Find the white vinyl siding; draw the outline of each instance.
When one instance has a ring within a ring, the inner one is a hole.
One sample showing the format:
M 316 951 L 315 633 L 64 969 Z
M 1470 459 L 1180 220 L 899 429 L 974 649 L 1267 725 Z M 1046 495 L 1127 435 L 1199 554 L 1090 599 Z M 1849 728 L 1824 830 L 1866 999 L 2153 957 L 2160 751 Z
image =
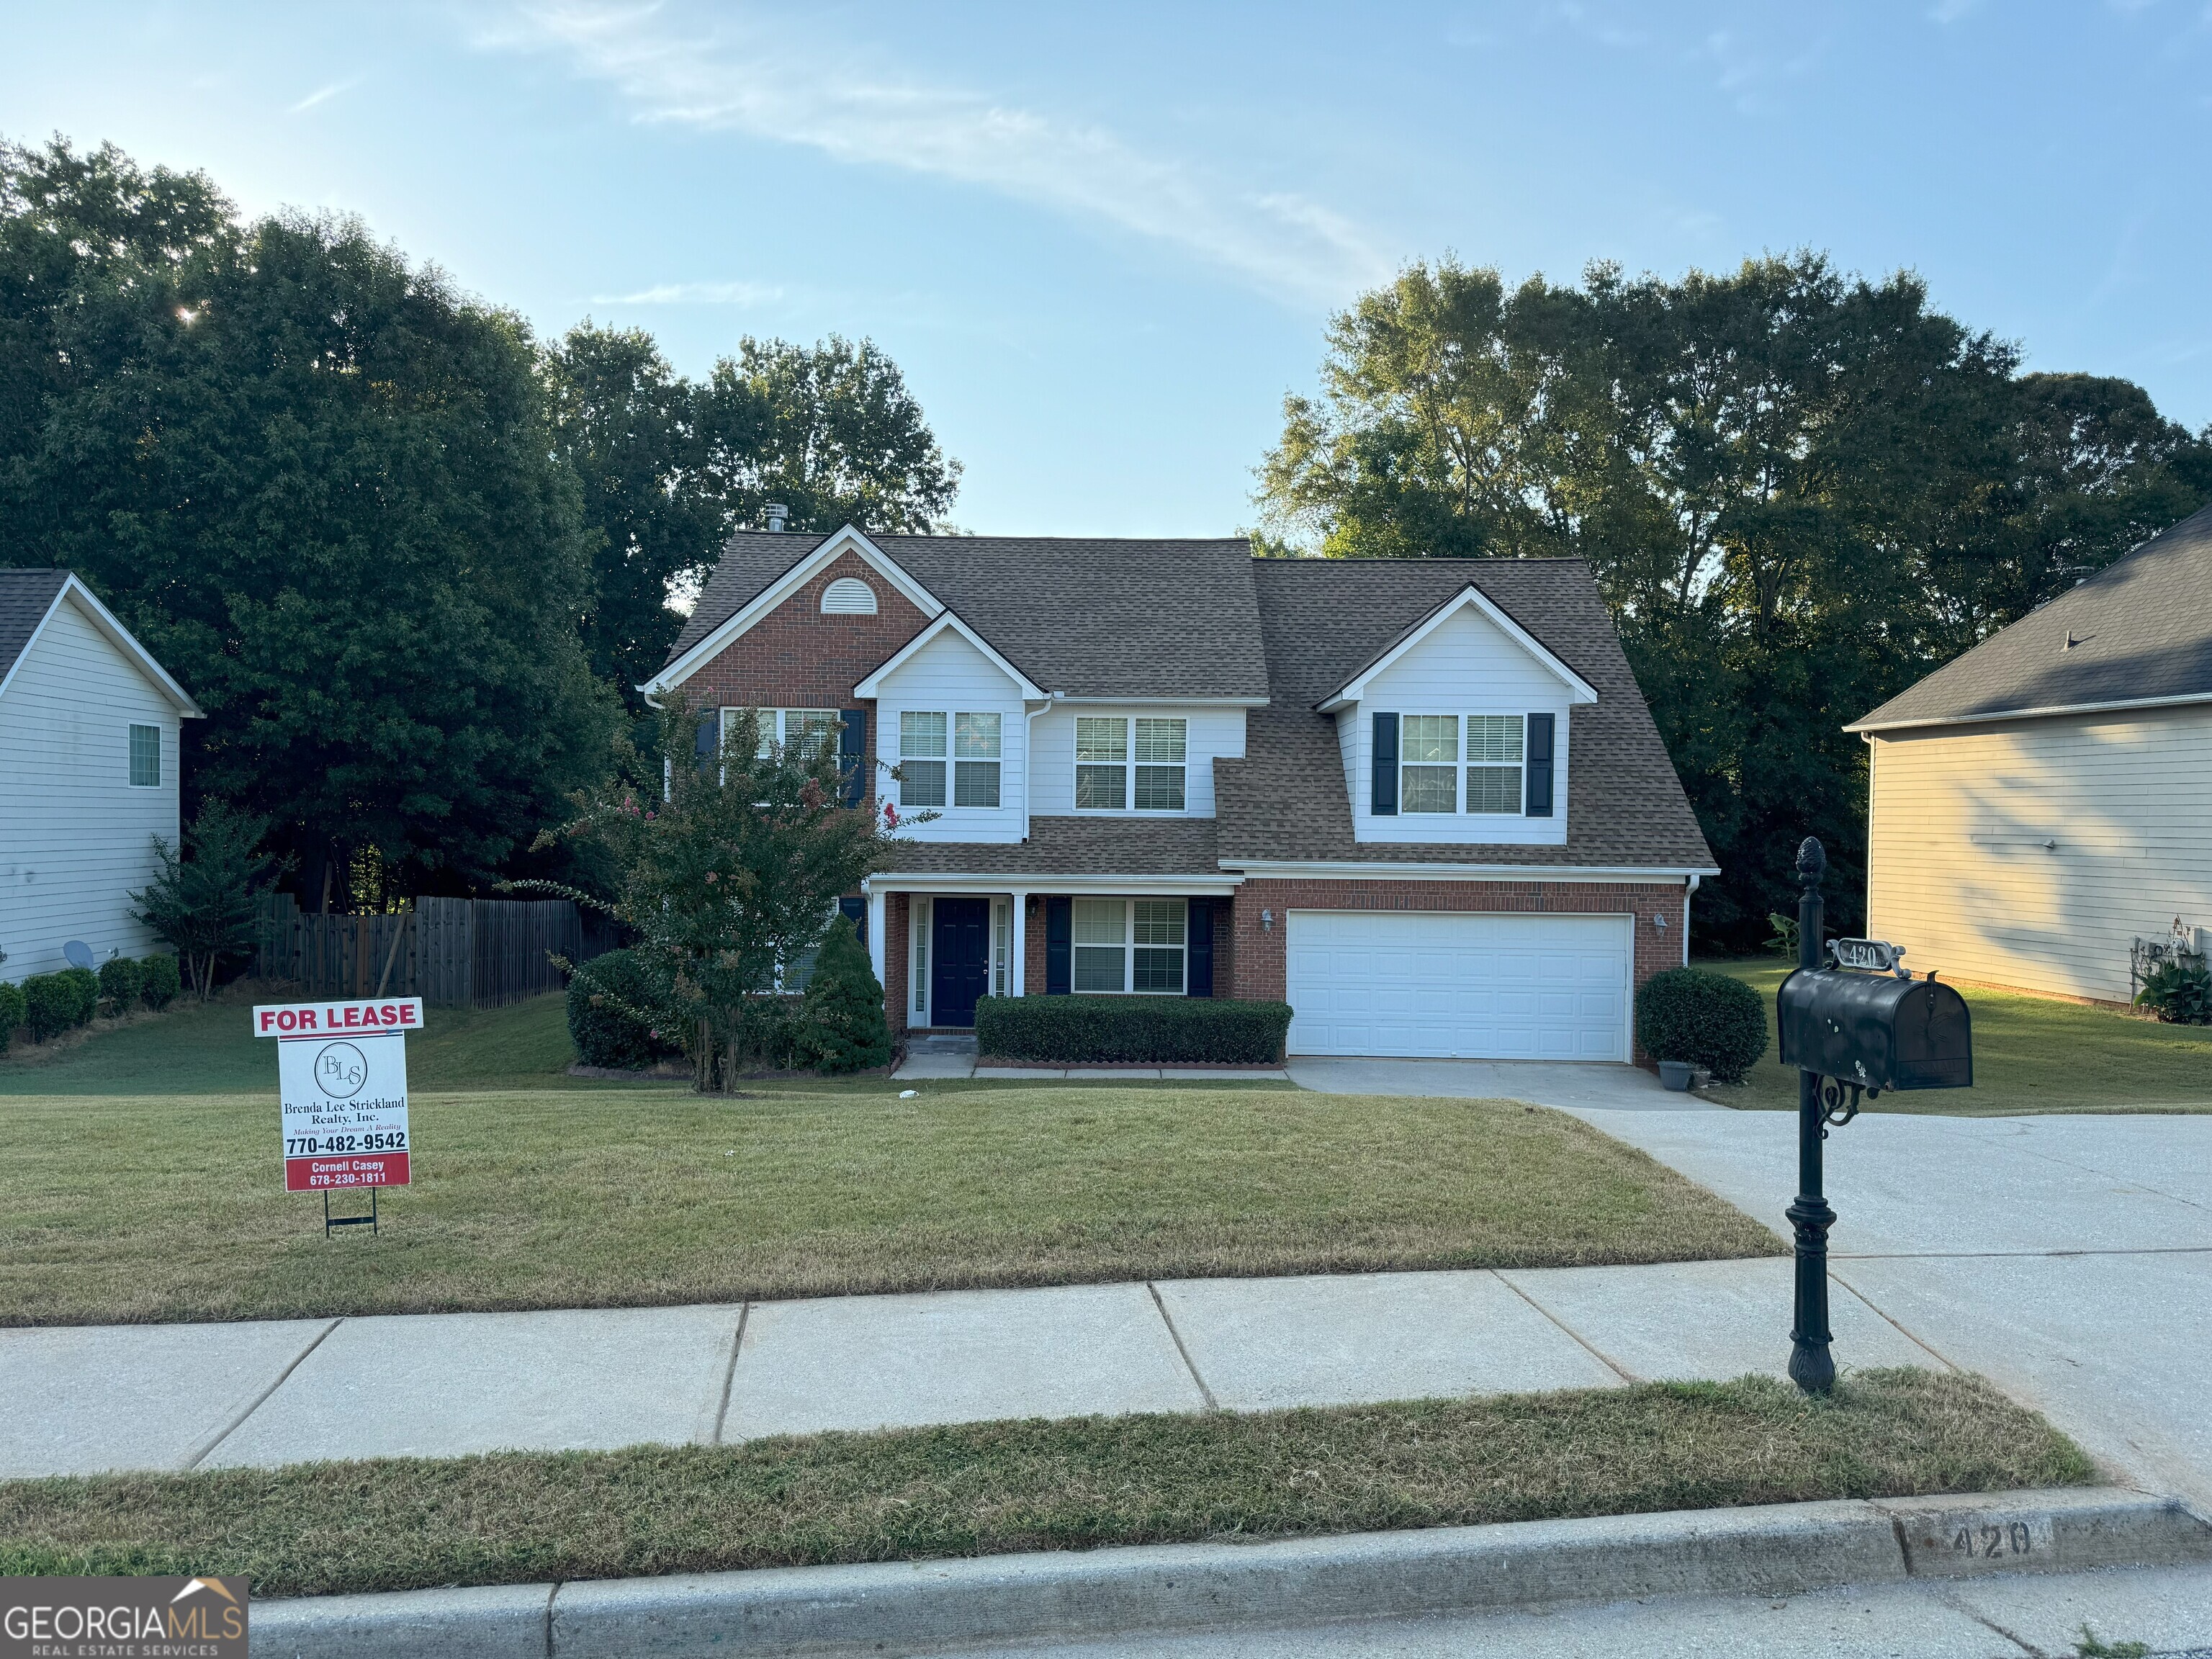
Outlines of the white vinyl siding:
M 1629 1060 L 1632 916 L 1528 914 L 1292 911 L 1286 916 L 1286 995 L 1295 1012 L 1287 1042 L 1291 1054 L 1614 1061 Z
M 174 844 L 179 836 L 179 715 L 173 704 L 70 600 L 64 599 L 20 660 L 0 704 L 0 948 L 8 953 L 0 975 L 11 981 L 67 966 L 61 947 L 70 939 L 82 940 L 102 962 L 114 951 L 137 957 L 160 947 L 130 913 L 129 890 L 143 887 L 156 872 L 150 841 L 157 833 Z M 133 786 L 132 727 L 156 733 L 159 782 Z
M 933 638 L 883 679 L 876 713 L 885 750 L 897 742 L 901 807 L 921 806 L 939 815 L 926 824 L 901 826 L 899 835 L 920 842 L 1018 843 L 1024 834 L 1024 796 L 1029 776 L 1026 710 L 1018 687 L 1005 672 L 957 632 L 947 630 Z M 908 744 L 916 716 L 926 717 L 928 755 L 917 757 Z
M 2121 1003 L 2129 998 L 2128 948 L 2134 937 L 2164 937 L 2177 917 L 2191 926 L 2212 927 L 2212 708 L 2193 708 L 2074 716 L 1878 735 L 1871 745 L 1869 932 L 1907 947 L 1906 965 L 1920 972 Z
M 1194 706 L 1111 707 L 1059 704 L 1038 716 L 1030 729 L 1033 751 L 1032 811 L 1040 816 L 1093 815 L 1100 812 L 1153 817 L 1170 816 L 1209 817 L 1214 815 L 1213 761 L 1218 757 L 1241 757 L 1244 752 L 1244 709 Z M 1085 721 L 1108 722 L 1091 728 L 1092 758 L 1079 758 L 1079 731 Z M 1109 799 L 1114 771 L 1119 770 L 1123 793 L 1119 806 L 1094 806 L 1102 792 Z M 1122 738 L 1118 755 L 1097 755 L 1099 741 L 1117 728 Z M 1079 768 L 1096 767 L 1089 798 L 1079 798 Z M 1179 781 L 1182 805 L 1138 805 L 1139 799 L 1170 803 Z M 1181 736 L 1181 763 L 1170 759 L 1175 737 Z M 1173 720 L 1177 728 L 1156 723 Z

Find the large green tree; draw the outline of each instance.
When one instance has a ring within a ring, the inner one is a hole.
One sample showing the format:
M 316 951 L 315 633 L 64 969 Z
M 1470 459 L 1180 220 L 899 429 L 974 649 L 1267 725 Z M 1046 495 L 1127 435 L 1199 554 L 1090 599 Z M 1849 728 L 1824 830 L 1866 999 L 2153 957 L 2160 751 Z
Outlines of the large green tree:
M 204 177 L 140 168 L 112 148 L 79 155 L 58 141 L 42 151 L 0 150 L 0 563 L 70 566 L 83 575 L 209 711 L 195 726 L 186 787 L 270 819 L 272 848 L 294 855 L 311 904 L 356 849 L 372 846 L 417 886 L 476 884 L 504 870 L 603 756 L 614 705 L 591 676 L 579 636 L 592 601 L 590 552 L 574 477 L 559 460 L 532 340 L 517 318 L 462 299 L 434 269 L 414 266 L 353 222 L 283 215 L 243 223 Z
M 1809 830 L 1830 842 L 1839 919 L 1850 921 L 1863 896 L 1864 758 L 1842 725 L 2203 502 L 2212 491 L 2212 442 L 2160 417 L 2137 386 L 2082 375 L 2021 374 L 2016 350 L 1936 311 L 1909 274 L 1869 283 L 1802 254 L 1749 261 L 1734 273 L 1631 280 L 1601 264 L 1574 288 L 1532 280 L 1509 290 L 1494 272 L 1447 262 L 1413 267 L 1332 321 L 1319 398 L 1287 399 L 1284 435 L 1262 467 L 1261 497 L 1272 528 L 1294 546 L 1336 556 L 1581 556 L 1589 560 L 1724 873 L 1698 907 L 1708 939 L 1753 944 L 1769 909 L 1787 907 L 1795 842 Z

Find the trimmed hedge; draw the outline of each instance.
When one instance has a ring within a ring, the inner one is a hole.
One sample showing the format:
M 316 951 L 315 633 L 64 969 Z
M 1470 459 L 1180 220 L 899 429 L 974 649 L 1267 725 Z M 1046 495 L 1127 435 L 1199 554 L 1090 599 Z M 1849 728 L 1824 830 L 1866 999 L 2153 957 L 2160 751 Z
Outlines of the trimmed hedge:
M 1764 999 L 1748 985 L 1729 975 L 1684 967 L 1663 971 L 1645 982 L 1637 996 L 1636 1033 L 1638 1044 L 1655 1059 L 1684 1061 L 1708 1070 L 1718 1082 L 1740 1083 L 1765 1051 L 1769 1034 Z
M 567 1021 L 580 1060 L 589 1066 L 640 1071 L 682 1052 L 680 1045 L 655 1036 L 652 1028 L 617 1004 L 647 1011 L 652 1007 L 652 994 L 631 951 L 619 949 L 605 952 L 578 967 L 567 991 Z
M 97 975 L 100 998 L 106 1002 L 112 1013 L 117 1016 L 131 1012 L 139 1003 L 143 987 L 143 971 L 137 961 L 117 956 L 100 964 Z
M 796 1047 L 817 1070 L 828 1074 L 842 1074 L 887 1066 L 893 1056 L 882 988 L 873 972 L 869 955 L 850 926 L 841 919 L 822 945 L 804 995 L 801 1022 L 795 1038 Z
M 141 960 L 142 981 L 141 994 L 147 1005 L 157 1011 L 164 1008 L 180 993 L 182 987 L 181 975 L 177 958 L 173 955 L 156 953 Z
M 44 1042 L 76 1025 L 78 999 L 77 986 L 60 972 L 28 975 L 21 984 L 27 1002 L 26 1020 L 33 1042 Z
M 1049 1064 L 1231 1064 L 1271 1066 L 1280 1064 L 1292 1011 L 1287 1003 L 1176 997 L 1055 995 L 1016 998 L 983 996 L 976 1005 L 975 1030 L 981 1055 Z
M 0 981 L 0 1054 L 4 1054 L 9 1047 L 15 1030 L 24 1024 L 27 1017 L 27 1000 L 21 988 L 11 982 Z
M 67 981 L 76 1000 L 71 1023 L 75 1027 L 88 1024 L 96 1013 L 100 993 L 100 981 L 96 973 L 92 970 L 72 967 L 59 971 L 57 976 Z

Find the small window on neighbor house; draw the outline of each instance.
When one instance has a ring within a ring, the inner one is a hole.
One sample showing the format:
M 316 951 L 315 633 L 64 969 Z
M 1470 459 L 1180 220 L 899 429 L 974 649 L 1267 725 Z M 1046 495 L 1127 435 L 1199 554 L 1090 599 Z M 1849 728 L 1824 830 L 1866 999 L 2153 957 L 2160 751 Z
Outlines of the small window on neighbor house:
M 161 728 L 155 726 L 131 724 L 129 727 L 129 784 L 134 787 L 159 787 L 161 781 Z
M 878 610 L 877 598 L 872 589 L 864 581 L 848 577 L 832 581 L 823 591 L 820 608 L 823 614 L 876 614 Z

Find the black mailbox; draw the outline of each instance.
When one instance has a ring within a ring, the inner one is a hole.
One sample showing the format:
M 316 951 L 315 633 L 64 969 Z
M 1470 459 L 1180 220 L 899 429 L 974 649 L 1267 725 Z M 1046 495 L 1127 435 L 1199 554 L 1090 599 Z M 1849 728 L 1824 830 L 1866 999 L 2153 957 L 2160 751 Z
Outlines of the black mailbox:
M 1972 1086 L 1970 1015 L 1965 1000 L 1948 984 L 1826 966 L 1792 972 L 1778 988 L 1777 1008 L 1782 1063 L 1878 1091 Z

